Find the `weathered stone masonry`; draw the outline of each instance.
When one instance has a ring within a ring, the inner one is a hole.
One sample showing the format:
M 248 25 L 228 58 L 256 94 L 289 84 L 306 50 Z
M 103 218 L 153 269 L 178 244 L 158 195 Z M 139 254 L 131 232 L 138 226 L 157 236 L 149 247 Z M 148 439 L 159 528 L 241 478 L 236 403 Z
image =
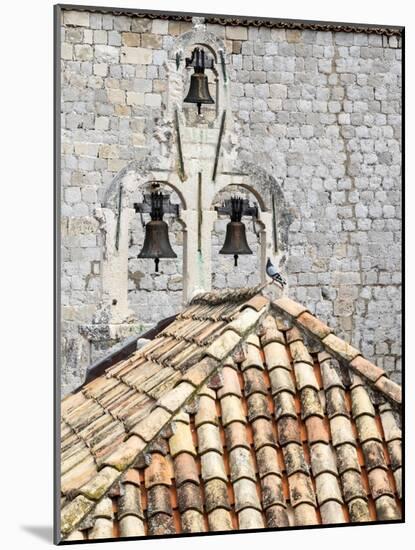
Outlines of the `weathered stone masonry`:
M 233 119 L 232 135 L 241 167 L 260 166 L 265 199 L 273 185 L 285 207 L 279 211 L 279 244 L 283 251 L 283 268 L 288 278 L 291 297 L 302 302 L 387 371 L 400 380 L 401 280 L 401 45 L 399 36 L 304 30 L 291 30 L 207 24 L 207 29 L 225 43 Z M 174 128 L 164 123 L 167 95 L 167 63 L 177 38 L 192 28 L 192 23 L 97 13 L 63 11 L 61 52 L 62 68 L 62 385 L 64 393 L 81 382 L 87 365 L 102 352 L 99 345 L 91 346 L 96 328 L 105 328 L 105 313 L 98 308 L 102 300 L 102 260 L 105 253 L 100 210 L 121 170 L 136 163 L 139 167 L 150 154 L 161 165 L 173 155 Z M 144 233 L 138 216 L 130 222 L 128 241 L 129 307 L 131 315 L 120 332 L 106 334 L 106 346 L 179 310 L 182 299 L 182 234 L 180 224 L 167 216 L 177 260 L 162 261 L 162 274 L 154 275 L 152 263 L 136 259 Z M 216 221 L 212 235 L 212 287 L 251 285 L 259 282 L 257 255 L 242 258 L 240 271 L 233 270 L 231 258 L 217 255 L 223 242 L 226 219 Z M 249 242 L 257 252 L 258 244 L 251 223 L 247 222 Z

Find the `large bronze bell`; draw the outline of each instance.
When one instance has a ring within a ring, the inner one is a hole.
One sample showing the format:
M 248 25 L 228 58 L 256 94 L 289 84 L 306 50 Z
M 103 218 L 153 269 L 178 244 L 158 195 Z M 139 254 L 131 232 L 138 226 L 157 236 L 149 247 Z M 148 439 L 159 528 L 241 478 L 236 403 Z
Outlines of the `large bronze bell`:
M 177 256 L 170 244 L 168 232 L 168 225 L 163 219 L 163 195 L 159 192 L 151 192 L 151 209 L 150 213 L 151 219 L 145 226 L 145 235 L 143 247 L 137 258 L 147 258 L 154 259 L 155 263 L 155 271 L 158 272 L 159 262 L 160 258 L 176 258 Z
M 243 206 L 244 204 L 243 199 L 236 197 L 231 197 L 231 221 L 227 224 L 225 241 L 223 246 L 219 253 L 233 255 L 234 257 L 234 265 L 238 266 L 238 256 L 244 254 L 253 254 L 253 253 L 248 244 L 246 236 L 246 229 L 244 224 L 241 220 L 243 212 Z
M 195 48 L 190 59 L 187 60 L 187 65 L 194 65 L 194 74 L 191 75 L 189 90 L 184 102 L 197 104 L 199 115 L 201 112 L 201 104 L 213 104 L 214 101 L 210 94 L 208 78 L 205 74 L 205 53 L 203 49 Z

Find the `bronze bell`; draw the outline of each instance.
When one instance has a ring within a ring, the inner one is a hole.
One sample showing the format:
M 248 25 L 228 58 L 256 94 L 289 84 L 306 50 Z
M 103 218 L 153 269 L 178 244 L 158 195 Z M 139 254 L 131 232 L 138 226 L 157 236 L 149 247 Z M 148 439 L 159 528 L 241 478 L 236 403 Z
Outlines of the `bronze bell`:
M 163 219 L 163 195 L 159 192 L 151 192 L 151 209 L 150 213 L 151 219 L 145 226 L 145 235 L 143 247 L 137 258 L 150 258 L 155 260 L 155 271 L 158 272 L 159 262 L 160 258 L 176 258 L 177 256 L 170 244 L 168 232 L 168 225 Z
M 213 104 L 214 101 L 210 94 L 209 89 L 208 77 L 204 74 L 205 68 L 205 53 L 203 49 L 195 48 L 192 53 L 192 57 L 186 60 L 188 66 L 194 65 L 194 73 L 191 77 L 189 90 L 184 102 L 197 104 L 199 115 L 201 112 L 201 104 Z
M 234 265 L 238 266 L 238 256 L 244 254 L 253 254 L 253 253 L 248 244 L 246 236 L 246 229 L 244 224 L 241 220 L 243 211 L 244 200 L 238 197 L 231 197 L 231 221 L 227 224 L 225 241 L 223 246 L 219 253 L 233 255 L 234 257 Z

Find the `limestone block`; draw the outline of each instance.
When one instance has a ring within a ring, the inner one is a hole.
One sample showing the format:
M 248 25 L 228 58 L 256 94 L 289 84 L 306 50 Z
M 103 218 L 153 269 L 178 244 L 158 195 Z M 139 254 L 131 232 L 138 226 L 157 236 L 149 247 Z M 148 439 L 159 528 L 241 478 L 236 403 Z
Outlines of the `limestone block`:
M 160 107 L 161 105 L 161 96 L 160 94 L 150 93 L 146 93 L 145 96 L 145 104 L 150 106 L 153 107 Z
M 123 31 L 128 31 L 131 29 L 132 19 L 130 16 L 118 15 L 114 17 L 114 30 Z
M 133 32 L 140 33 L 146 33 L 150 32 L 152 24 L 152 22 L 150 19 L 138 18 L 134 18 L 132 21 L 131 25 L 131 29 Z
M 153 83 L 151 79 L 147 79 L 139 78 L 133 80 L 133 90 L 136 92 L 150 92 L 152 91 Z
M 161 20 L 153 20 L 152 23 L 151 29 L 153 34 L 159 34 L 163 35 L 168 34 L 169 28 L 169 21 Z
M 142 47 L 146 48 L 157 49 L 161 49 L 162 47 L 163 39 L 161 35 L 153 34 L 143 34 L 142 36 L 141 43 Z
M 108 161 L 108 170 L 112 172 L 118 172 L 127 165 L 127 161 L 113 158 L 109 158 Z
M 144 134 L 142 133 L 136 133 L 132 135 L 133 142 L 133 146 L 136 147 L 141 147 L 145 145 L 146 143 L 146 139 Z
M 156 50 L 154 51 L 153 52 L 153 64 L 156 65 L 161 65 L 165 62 L 167 61 L 167 52 L 163 50 Z
M 118 145 L 114 144 L 105 144 L 100 146 L 99 151 L 99 156 L 102 158 L 111 159 L 118 158 L 119 156 L 119 149 Z
M 287 97 L 287 86 L 282 84 L 271 84 L 270 87 L 270 93 L 273 98 L 281 98 L 283 99 Z
M 144 103 L 144 93 L 140 92 L 134 92 L 131 91 L 127 92 L 127 105 L 143 105 Z
M 89 156 L 96 157 L 98 152 L 99 145 L 94 143 L 82 142 L 75 142 L 74 145 L 74 151 L 76 155 L 85 156 Z
M 93 67 L 93 71 L 95 75 L 103 77 L 106 77 L 108 73 L 108 64 L 106 63 L 95 63 Z
M 93 53 L 92 46 L 90 46 L 86 44 L 75 44 L 74 51 L 74 58 L 80 61 L 91 61 L 93 57 Z
M 302 32 L 298 30 L 294 29 L 287 29 L 286 32 L 286 36 L 287 42 L 292 43 L 298 43 L 302 41 Z
M 86 187 L 82 189 L 82 200 L 88 203 L 93 203 L 93 204 L 97 203 L 97 192 L 95 188 L 91 187 Z
M 227 39 L 233 40 L 244 41 L 248 39 L 248 31 L 247 27 L 237 26 L 226 26 L 226 31 L 225 29 L 226 37 Z
M 148 50 L 144 48 L 138 47 L 121 47 L 121 62 L 124 63 L 138 64 L 147 65 L 152 62 L 152 54 L 151 50 Z
M 61 58 L 64 60 L 72 60 L 73 56 L 73 48 L 72 44 L 71 44 L 64 42 L 61 45 Z
M 73 10 L 67 11 L 65 10 L 63 13 L 63 20 L 65 25 L 89 27 L 90 21 L 89 17 L 89 13 L 81 11 L 77 11 Z
M 122 32 L 122 42 L 125 46 L 130 47 L 137 47 L 141 45 L 141 35 L 137 33 L 128 32 L 124 32 L 123 34 Z
M 75 28 L 68 28 L 65 33 L 65 37 L 67 42 L 74 43 L 80 43 L 82 42 L 83 34 L 83 29 Z
M 125 93 L 123 90 L 115 89 L 111 89 L 111 88 L 107 90 L 107 93 L 108 99 L 111 103 L 124 104 L 125 102 Z
M 96 45 L 94 49 L 95 51 L 95 59 L 97 62 L 110 63 L 118 63 L 119 59 L 119 49 L 113 46 L 103 45 Z
M 109 13 L 107 14 L 103 14 L 102 17 L 102 28 L 105 30 L 112 30 L 113 28 L 113 15 Z
M 129 117 L 131 114 L 131 107 L 127 106 L 128 105 L 115 104 L 114 110 L 115 108 L 115 114 L 119 117 Z
M 83 42 L 86 44 L 92 44 L 93 42 L 93 31 L 90 29 L 85 29 L 83 32 Z
M 117 31 L 111 31 L 109 32 L 108 33 L 108 44 L 112 46 L 121 46 L 121 34 Z
M 65 200 L 69 203 L 73 204 L 79 202 L 81 199 L 81 191 L 79 187 L 69 187 L 65 189 Z

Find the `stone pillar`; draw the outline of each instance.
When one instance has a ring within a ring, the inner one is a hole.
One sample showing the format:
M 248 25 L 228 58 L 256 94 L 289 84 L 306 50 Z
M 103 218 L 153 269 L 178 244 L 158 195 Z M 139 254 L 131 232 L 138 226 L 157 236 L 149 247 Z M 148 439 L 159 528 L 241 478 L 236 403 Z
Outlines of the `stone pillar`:
M 272 229 L 272 222 L 273 224 L 272 214 L 269 212 L 260 212 L 260 216 L 259 220 L 262 226 L 260 230 L 261 237 L 260 258 L 260 268 L 261 282 L 262 284 L 266 283 L 269 279 L 267 279 L 265 268 L 268 256 L 274 264 L 278 265 L 279 262 L 277 257 L 273 254 Z
M 183 260 L 183 278 L 184 282 L 183 295 L 183 303 L 187 303 L 196 293 L 203 291 L 210 290 L 211 284 L 210 238 L 206 239 L 202 224 L 202 247 L 199 251 L 198 227 L 199 223 L 199 214 L 197 210 L 186 210 L 181 212 L 181 217 L 186 225 L 186 233 L 184 241 Z
M 125 207 L 121 209 L 121 215 L 109 208 L 104 208 L 96 210 L 96 216 L 100 223 L 102 242 L 101 275 L 102 292 L 100 305 L 94 315 L 91 323 L 81 324 L 79 330 L 89 343 L 90 349 L 89 364 L 102 357 L 109 348 L 132 334 L 139 334 L 143 328 L 141 324 L 136 322 L 134 312 L 128 307 L 128 231 L 131 218 L 135 213 L 132 208 Z
M 217 212 L 205 209 L 203 212 L 201 227 L 201 260 L 199 264 L 199 271 L 200 269 L 199 279 L 202 289 L 206 291 L 211 290 L 212 280 L 211 246 L 211 235 L 215 221 L 217 218 Z
M 102 208 L 99 214 L 101 217 L 101 229 L 104 241 L 103 245 L 102 270 L 102 303 L 110 307 L 108 314 L 110 323 L 120 323 L 127 322 L 134 317 L 133 313 L 128 306 L 128 233 L 130 221 L 135 214 L 133 208 L 123 208 L 119 214 L 108 208 Z

